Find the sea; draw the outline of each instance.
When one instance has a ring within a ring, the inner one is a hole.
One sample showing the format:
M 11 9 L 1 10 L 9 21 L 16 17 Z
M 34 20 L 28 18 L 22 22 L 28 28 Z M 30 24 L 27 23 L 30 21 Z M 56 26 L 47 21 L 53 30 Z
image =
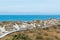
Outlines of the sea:
M 46 20 L 52 18 L 56 19 L 60 19 L 60 15 L 0 15 L 0 21 L 26 21 L 39 20 Z

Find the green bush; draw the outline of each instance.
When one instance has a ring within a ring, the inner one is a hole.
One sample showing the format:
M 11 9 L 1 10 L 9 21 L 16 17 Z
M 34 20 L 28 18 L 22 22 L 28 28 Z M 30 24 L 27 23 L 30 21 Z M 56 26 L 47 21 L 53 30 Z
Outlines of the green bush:
M 15 36 L 11 39 L 14 40 L 31 40 L 27 35 L 23 34 L 19 34 L 17 35 L 13 35 Z
M 47 27 L 45 28 L 42 29 L 44 30 L 49 30 L 49 28 Z

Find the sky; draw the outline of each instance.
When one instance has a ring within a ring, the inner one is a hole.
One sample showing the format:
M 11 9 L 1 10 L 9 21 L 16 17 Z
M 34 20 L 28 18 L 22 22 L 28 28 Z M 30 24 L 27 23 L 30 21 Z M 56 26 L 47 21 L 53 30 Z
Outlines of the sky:
M 48 14 L 49 12 L 51 15 L 52 13 L 56 13 L 56 14 L 58 13 L 59 14 L 60 13 L 60 0 L 0 0 L 0 14 L 1 14 L 1 12 L 9 12 L 11 14 L 13 13 L 14 14 L 15 13 L 16 14 L 16 13 L 20 13 L 20 12 L 29 12 L 34 14 L 34 13 L 43 13 L 43 14 Z M 33 12 L 35 12 L 33 13 Z M 13 12 L 14 12 L 14 13 Z M 3 14 L 3 13 L 2 13 Z M 7 13 L 6 14 L 7 14 Z

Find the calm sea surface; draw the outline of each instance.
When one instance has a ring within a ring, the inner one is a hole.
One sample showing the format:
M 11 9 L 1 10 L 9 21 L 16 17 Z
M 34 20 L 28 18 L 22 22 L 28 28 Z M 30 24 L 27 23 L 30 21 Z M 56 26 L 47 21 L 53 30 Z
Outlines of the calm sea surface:
M 8 21 L 6 20 L 11 21 L 21 21 L 19 20 L 24 21 L 37 20 L 46 20 L 50 18 L 53 18 L 60 19 L 60 15 L 0 15 L 0 21 Z

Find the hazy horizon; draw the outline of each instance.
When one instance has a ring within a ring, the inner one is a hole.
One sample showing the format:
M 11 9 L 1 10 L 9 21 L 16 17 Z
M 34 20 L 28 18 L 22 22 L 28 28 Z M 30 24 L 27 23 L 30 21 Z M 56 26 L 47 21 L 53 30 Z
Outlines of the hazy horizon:
M 54 12 L 50 13 L 52 12 L 47 13 L 49 12 L 0 12 L 0 15 L 60 15 L 60 13 L 56 12 L 58 13 L 52 13 Z
M 54 15 L 60 15 L 60 0 L 0 0 L 0 14 L 3 14 L 4 15 L 4 14 L 18 14 L 18 15 L 21 14 L 21 11 L 23 13 L 23 16 L 24 14 L 34 14 L 35 15 L 35 12 L 37 14 L 39 13 L 39 15 L 42 14 L 44 15 L 44 14 L 49 14 L 49 15 L 51 14 L 52 15 L 54 14 Z M 5 12 L 5 13 L 4 12 Z M 24 13 L 25 12 L 25 13 Z M 18 13 L 19 13 L 19 14 Z

